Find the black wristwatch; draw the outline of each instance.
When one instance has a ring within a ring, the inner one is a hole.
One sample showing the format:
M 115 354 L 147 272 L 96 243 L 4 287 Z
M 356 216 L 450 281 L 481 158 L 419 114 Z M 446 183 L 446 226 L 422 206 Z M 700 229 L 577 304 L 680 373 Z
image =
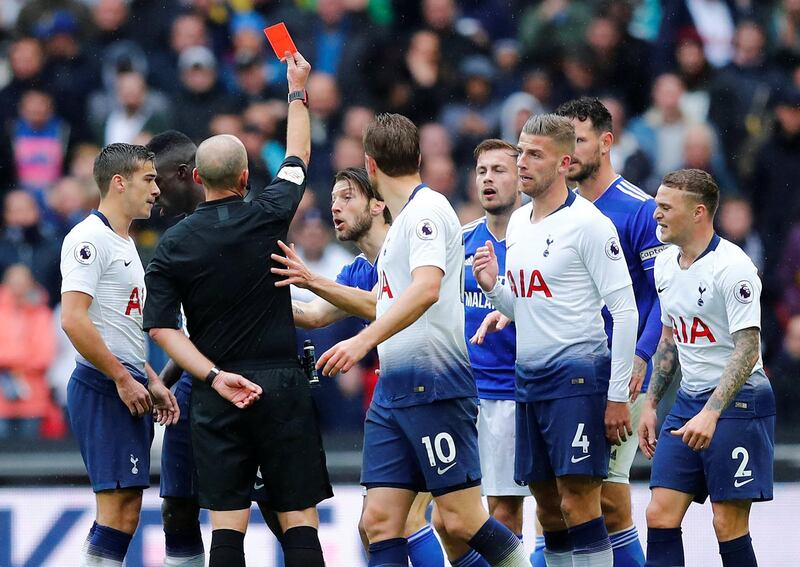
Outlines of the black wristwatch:
M 308 97 L 306 89 L 299 90 L 293 91 L 289 93 L 287 98 L 287 102 L 290 103 L 295 100 L 301 100 L 305 106 L 308 107 Z
M 205 381 L 209 387 L 213 387 L 213 383 L 214 381 L 220 373 L 220 370 L 215 366 L 213 366 L 206 376 Z

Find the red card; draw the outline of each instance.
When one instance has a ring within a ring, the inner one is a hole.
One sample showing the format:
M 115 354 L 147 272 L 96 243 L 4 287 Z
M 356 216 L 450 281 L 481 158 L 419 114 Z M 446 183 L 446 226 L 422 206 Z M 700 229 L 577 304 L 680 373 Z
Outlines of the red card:
M 298 51 L 284 23 L 282 22 L 269 27 L 263 30 L 270 44 L 279 60 L 283 61 L 287 51 L 293 54 Z

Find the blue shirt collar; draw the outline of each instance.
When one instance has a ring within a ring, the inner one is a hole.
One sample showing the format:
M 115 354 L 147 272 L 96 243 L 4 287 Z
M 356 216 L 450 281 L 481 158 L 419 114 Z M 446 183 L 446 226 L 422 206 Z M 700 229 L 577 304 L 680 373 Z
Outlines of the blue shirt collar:
M 403 209 L 413 200 L 420 190 L 427 187 L 427 185 L 423 183 L 421 183 L 415 187 L 410 196 L 407 202 L 403 207 Z
M 694 261 L 693 264 L 695 263 L 708 254 L 716 250 L 721 240 L 721 238 L 714 231 L 712 238 L 707 247 Z M 680 263 L 681 254 L 680 253 L 676 256 L 679 263 Z
M 105 215 L 103 213 L 96 209 L 92 209 L 90 213 L 91 214 L 97 216 L 103 223 L 105 225 L 110 229 L 113 231 L 113 227 L 111 226 L 109 221 Z
M 568 188 L 567 191 L 567 197 L 564 203 L 558 208 L 554 211 L 547 216 L 549 216 L 558 212 L 563 209 L 571 206 L 575 202 L 576 198 L 576 193 Z

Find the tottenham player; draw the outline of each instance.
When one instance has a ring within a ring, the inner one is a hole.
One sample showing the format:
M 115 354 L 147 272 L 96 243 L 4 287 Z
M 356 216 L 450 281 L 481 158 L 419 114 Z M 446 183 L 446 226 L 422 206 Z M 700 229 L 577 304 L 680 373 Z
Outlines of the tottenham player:
M 153 154 L 141 145 L 112 144 L 102 149 L 94 163 L 94 177 L 101 194 L 100 206 L 65 237 L 61 255 L 62 291 L 62 326 L 78 352 L 76 367 L 69 381 L 67 402 L 70 419 L 96 497 L 97 515 L 81 553 L 80 566 L 122 565 L 130 540 L 138 525 L 143 489 L 149 485 L 149 457 L 153 431 L 150 413 L 154 408 L 158 422 L 169 426 L 178 420 L 179 412 L 176 400 L 145 361 L 145 339 L 142 326 L 142 311 L 145 299 L 144 270 L 129 230 L 132 219 L 147 219 L 159 194 Z
M 575 131 L 570 119 L 550 114 L 530 117 L 520 134 L 518 166 L 521 188 L 533 201 L 512 214 L 506 234 L 506 283 L 499 284 L 497 259 L 491 241 L 476 251 L 472 269 L 479 284 L 498 310 L 515 321 L 519 337 L 533 337 L 537 340 L 517 340 L 517 410 L 515 480 L 528 483 L 537 501 L 537 516 L 544 529 L 547 565 L 612 566 L 613 556 L 600 505 L 601 482 L 607 475 L 610 442 L 617 444 L 632 434 L 627 400 L 638 318 L 631 283 L 617 233 L 611 221 L 587 201 L 567 188 L 566 179 L 575 145 Z M 610 356 L 601 314 L 603 302 L 609 307 L 613 320 L 614 339 Z
M 476 391 L 467 356 L 462 317 L 453 317 L 460 309 L 463 250 L 461 227 L 447 199 L 421 183 L 419 173 L 419 134 L 413 123 L 399 114 L 381 114 L 368 125 L 364 137 L 367 170 L 374 187 L 384 197 L 394 220 L 378 258 L 377 302 L 372 298 L 374 322 L 353 338 L 337 344 L 321 356 L 318 365 L 325 376 L 348 370 L 377 345 L 382 372 L 365 423 L 362 483 L 368 490 L 363 522 L 370 541 L 370 566 L 406 566 L 407 542 L 402 536 L 407 514 L 417 492 L 431 491 L 448 533 L 480 553 L 492 565 L 525 566 L 528 562 L 521 544 L 511 531 L 488 515 L 480 500 L 480 469 L 475 422 L 477 416 Z M 363 300 L 362 312 L 370 313 L 369 302 Z M 449 557 L 458 565 L 459 558 Z
M 352 263 L 344 266 L 334 282 L 310 271 L 293 249 L 280 243 L 286 256 L 272 255 L 273 259 L 285 268 L 272 268 L 272 272 L 287 278 L 276 283 L 277 286 L 294 285 L 324 295 L 336 284 L 371 292 L 377 282 L 376 260 L 391 224 L 391 215 L 382 198 L 373 189 L 366 171 L 362 168 L 347 168 L 335 174 L 332 192 L 331 210 L 337 239 L 344 242 L 349 241 L 354 242 L 361 252 Z M 431 494 L 426 492 L 417 495 L 407 518 L 404 533 L 408 541 L 408 553 L 413 567 L 440 567 L 444 565 L 444 556 L 440 545 L 426 517 L 427 509 L 431 501 Z M 345 317 L 349 314 L 322 298 L 318 297 L 310 302 L 292 301 L 295 324 L 299 326 L 312 329 L 326 326 Z M 361 519 L 358 528 L 366 549 L 369 545 Z
M 691 501 L 702 502 L 710 496 L 721 558 L 724 567 L 751 567 L 757 565 L 749 532 L 749 513 L 752 502 L 772 500 L 775 408 L 774 395 L 763 368 L 760 353 L 760 301 L 761 283 L 755 266 L 740 248 L 715 234 L 712 222 L 719 202 L 719 189 L 710 175 L 702 170 L 679 170 L 665 176 L 657 192 L 655 217 L 662 241 L 675 244 L 660 254 L 655 262 L 655 281 L 660 300 L 663 330 L 653 362 L 655 370 L 639 426 L 640 445 L 647 458 L 652 458 L 651 501 L 647 508 L 648 542 L 646 566 L 684 566 L 681 523 Z M 675 403 L 663 424 L 656 446 L 656 408 L 679 367 L 683 374 Z
M 478 438 L 482 477 L 481 488 L 488 501 L 489 513 L 522 539 L 524 497 L 531 494 L 527 488 L 514 483 L 515 428 L 514 373 L 516 350 L 514 324 L 503 327 L 498 333 L 479 339 L 475 337 L 485 317 L 494 309 L 479 288 L 471 269 L 475 251 L 489 239 L 496 249 L 501 271 L 504 271 L 506 229 L 511 215 L 521 204 L 516 163 L 518 152 L 515 146 L 498 139 L 486 139 L 474 149 L 476 180 L 479 201 L 486 215 L 462 227 L 465 247 L 464 286 L 465 333 L 467 347 L 480 401 L 478 424 Z M 443 528 L 436 525 L 446 547 L 451 541 Z
M 610 153 L 614 140 L 611 115 L 604 105 L 596 98 L 587 97 L 561 104 L 555 112 L 570 119 L 576 131 L 576 144 L 567 179 L 577 183 L 577 192 L 596 206 L 616 227 L 633 286 L 639 318 L 636 349 L 633 361 L 633 373 L 629 387 L 632 425 L 636 431 L 645 396 L 638 395 L 647 391 L 651 370 L 649 363 L 655 351 L 661 331 L 660 310 L 653 277 L 653 267 L 656 255 L 666 247 L 657 238 L 653 213 L 656 207 L 654 199 L 615 172 L 611 163 Z M 644 563 L 644 555 L 632 517 L 629 473 L 638 445 L 638 437 L 632 436 L 621 445 L 612 448 L 608 477 L 602 487 L 602 509 L 612 546 L 615 567 L 641 567 Z M 603 308 L 606 335 L 612 340 L 612 322 L 608 310 Z

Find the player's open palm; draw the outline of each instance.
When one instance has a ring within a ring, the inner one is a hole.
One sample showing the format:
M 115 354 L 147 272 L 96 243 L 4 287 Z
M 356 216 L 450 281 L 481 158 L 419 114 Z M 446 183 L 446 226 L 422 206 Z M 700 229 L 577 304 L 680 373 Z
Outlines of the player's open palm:
M 270 269 L 272 273 L 285 278 L 275 283 L 275 287 L 284 287 L 290 285 L 294 285 L 301 288 L 307 288 L 314 276 L 296 252 L 294 245 L 288 246 L 279 239 L 278 244 L 285 255 L 272 254 L 271 259 L 283 266 L 282 268 L 274 267 Z
M 485 245 L 478 248 L 473 258 L 473 274 L 480 287 L 485 291 L 491 291 L 497 282 L 499 270 L 497 259 L 493 245 L 490 241 L 486 241 Z
M 240 375 L 228 372 L 221 371 L 214 381 L 212 386 L 221 396 L 241 409 L 247 408 L 260 398 L 262 391 L 261 387 Z
M 639 421 L 638 430 L 639 446 L 643 453 L 648 459 L 652 459 L 655 453 L 658 433 L 657 430 L 657 415 L 655 410 L 646 402 L 643 408 Z
M 311 66 L 299 52 L 292 54 L 287 51 L 285 54 L 285 60 L 287 64 L 287 79 L 290 91 L 303 90 L 311 70 Z
M 134 417 L 140 417 L 149 413 L 152 408 L 151 397 L 146 387 L 132 377 L 129 374 L 128 377 L 117 382 L 116 385 L 117 391 L 120 398 Z
M 470 344 L 482 345 L 487 334 L 501 331 L 509 325 L 512 320 L 497 311 L 491 311 L 484 319 L 475 333 L 470 339 Z
M 154 420 L 159 424 L 163 426 L 167 426 L 176 424 L 180 417 L 180 411 L 178 403 L 173 393 L 160 381 L 153 381 L 148 384 L 148 389 L 152 399 Z

